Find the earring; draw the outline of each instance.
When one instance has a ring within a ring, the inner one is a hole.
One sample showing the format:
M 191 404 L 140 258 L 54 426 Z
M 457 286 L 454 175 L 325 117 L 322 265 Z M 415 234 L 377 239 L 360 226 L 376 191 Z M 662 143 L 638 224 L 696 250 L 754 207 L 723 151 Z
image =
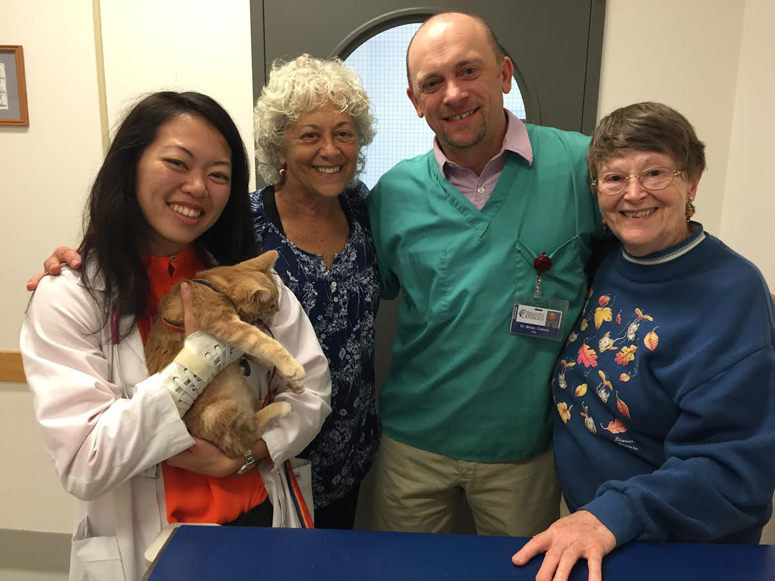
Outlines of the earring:
M 279 171 L 280 176 L 284 178 L 286 176 L 287 172 L 285 168 L 281 168 Z
M 603 229 L 607 229 L 608 227 L 607 223 L 604 217 L 601 222 L 602 222 L 602 225 Z
M 695 213 L 696 209 L 693 203 L 693 199 L 689 198 L 687 201 L 685 213 L 686 218 L 687 222 L 689 222 Z

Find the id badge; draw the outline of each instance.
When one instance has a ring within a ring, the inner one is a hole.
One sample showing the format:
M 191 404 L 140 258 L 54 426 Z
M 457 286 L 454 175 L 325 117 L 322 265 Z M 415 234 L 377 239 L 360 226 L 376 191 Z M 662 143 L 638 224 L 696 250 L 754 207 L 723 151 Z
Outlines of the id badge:
M 567 300 L 546 297 L 529 293 L 517 293 L 514 298 L 514 305 L 511 318 L 510 332 L 515 335 L 521 335 L 558 341 L 562 339 L 563 335 L 562 331 L 566 321 L 569 304 Z
M 511 317 L 510 332 L 515 335 L 521 335 L 558 341 L 562 339 L 563 335 L 562 330 L 566 322 L 569 305 L 567 300 L 541 296 L 541 276 L 552 268 L 552 261 L 544 251 L 534 261 L 533 265 L 536 271 L 536 279 L 533 293 L 517 293 L 514 298 L 514 305 Z
M 138 476 L 148 478 L 154 479 L 159 477 L 160 473 L 160 464 L 156 464 L 138 473 Z

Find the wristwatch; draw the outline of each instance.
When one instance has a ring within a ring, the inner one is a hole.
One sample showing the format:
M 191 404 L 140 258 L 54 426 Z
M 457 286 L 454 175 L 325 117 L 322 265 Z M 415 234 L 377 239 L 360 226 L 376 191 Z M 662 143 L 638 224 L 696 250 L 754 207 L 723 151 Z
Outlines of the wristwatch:
M 253 469 L 257 465 L 250 449 L 248 449 L 244 455 L 245 462 L 243 466 L 235 474 L 242 475 Z

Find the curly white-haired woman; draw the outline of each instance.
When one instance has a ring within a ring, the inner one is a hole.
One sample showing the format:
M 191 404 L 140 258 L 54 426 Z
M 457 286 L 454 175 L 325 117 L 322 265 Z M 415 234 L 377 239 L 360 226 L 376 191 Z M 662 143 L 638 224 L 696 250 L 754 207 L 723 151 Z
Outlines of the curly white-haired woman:
M 316 528 L 353 528 L 360 483 L 372 464 L 380 439 L 380 425 L 376 410 L 374 390 L 374 323 L 379 301 L 379 277 L 365 203 L 367 188 L 356 177 L 364 163 L 363 147 L 372 141 L 374 130 L 369 101 L 356 73 L 337 60 L 321 60 L 304 55 L 286 63 L 275 63 L 254 111 L 258 171 L 269 185 L 252 195 L 253 220 L 258 241 L 263 251 L 275 249 L 280 253 L 275 269 L 289 288 L 296 294 L 309 317 L 329 362 L 332 380 L 331 413 L 318 436 L 301 455 L 312 461 L 312 478 Z

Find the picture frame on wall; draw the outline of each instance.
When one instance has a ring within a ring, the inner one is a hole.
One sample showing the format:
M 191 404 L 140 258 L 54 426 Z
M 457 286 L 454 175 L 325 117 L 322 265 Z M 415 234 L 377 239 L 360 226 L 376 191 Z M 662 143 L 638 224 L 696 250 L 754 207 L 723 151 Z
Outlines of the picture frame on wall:
M 0 126 L 29 126 L 29 121 L 24 64 L 23 57 L 23 50 L 21 45 L 0 45 Z

